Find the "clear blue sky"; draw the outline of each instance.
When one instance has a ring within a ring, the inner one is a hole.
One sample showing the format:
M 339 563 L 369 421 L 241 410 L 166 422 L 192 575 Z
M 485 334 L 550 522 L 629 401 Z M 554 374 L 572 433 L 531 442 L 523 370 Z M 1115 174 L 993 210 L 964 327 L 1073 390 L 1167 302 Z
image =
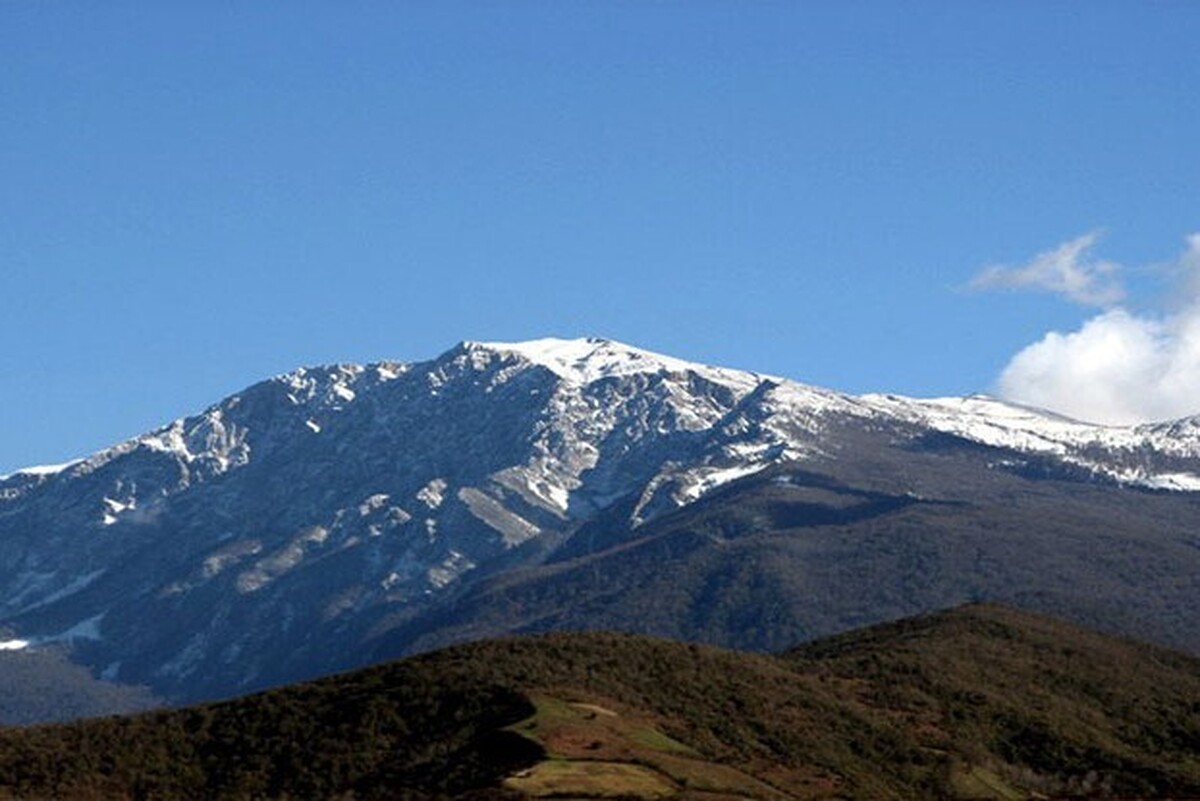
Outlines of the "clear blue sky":
M 191 412 L 264 377 L 310 363 L 431 358 L 460 340 L 602 335 L 690 359 L 766 371 L 840 389 L 930 395 L 988 390 L 1012 355 L 1053 328 L 1073 328 L 1092 312 L 1050 295 L 969 292 L 964 287 L 988 264 L 1019 264 L 1074 237 L 1102 229 L 1101 256 L 1130 266 L 1169 261 L 1200 223 L 1200 7 L 1193 3 L 704 3 L 548 2 L 480 3 L 21 3 L 0 3 L 0 469 L 77 457 Z M 1130 303 L 1150 305 L 1162 290 L 1149 269 L 1126 274 Z

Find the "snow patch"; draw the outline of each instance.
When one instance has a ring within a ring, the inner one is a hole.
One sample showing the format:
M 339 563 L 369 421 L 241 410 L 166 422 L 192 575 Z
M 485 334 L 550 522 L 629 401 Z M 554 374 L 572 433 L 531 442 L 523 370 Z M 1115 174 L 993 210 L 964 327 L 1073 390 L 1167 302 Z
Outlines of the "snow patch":
M 10 474 L 0 475 L 0 482 L 19 475 L 45 477 L 59 474 L 74 466 L 83 462 L 84 460 L 80 458 L 59 464 L 31 466 L 19 469 Z
M 1188 473 L 1166 473 L 1147 477 L 1139 482 L 1143 485 L 1152 488 L 1179 491 L 1200 492 L 1200 476 Z
M 561 519 L 565 519 L 570 500 L 570 488 L 578 488 L 582 482 L 572 476 L 562 476 L 552 461 L 543 456 L 532 461 L 525 467 L 505 469 L 493 474 L 490 478 L 497 483 L 521 496 L 525 501 L 548 511 Z
M 539 481 L 535 482 L 531 481 L 528 486 L 531 491 L 545 499 L 556 508 L 564 511 L 568 508 L 569 500 L 569 491 L 563 487 L 543 481 Z
M 118 522 L 119 517 L 122 513 L 136 509 L 136 498 L 131 497 L 124 502 L 113 499 L 106 496 L 101 500 L 106 507 L 102 519 L 102 524 L 106 526 L 112 525 Z
M 561 378 L 573 383 L 586 384 L 605 378 L 643 374 L 696 372 L 718 382 L 752 388 L 762 380 L 761 376 L 749 372 L 703 365 L 629 346 L 615 341 L 597 338 L 564 339 L 546 338 L 515 343 L 493 342 L 464 342 L 466 349 L 481 349 L 504 354 L 511 354 L 550 370 Z
M 758 473 L 770 466 L 770 462 L 745 464 L 722 468 L 702 468 L 691 472 L 688 476 L 690 480 L 676 495 L 677 501 L 682 505 L 693 502 L 718 487 L 744 477 Z
M 1080 422 L 1048 411 L 1004 402 L 985 396 L 972 396 L 921 400 L 892 395 L 864 395 L 862 400 L 888 415 L 920 424 L 991 446 L 1061 454 L 1070 446 L 1097 444 L 1120 447 L 1130 446 L 1141 440 L 1130 427 L 1103 426 Z
M 448 484 L 443 478 L 435 478 L 427 483 L 423 488 L 416 493 L 416 498 L 425 504 L 429 509 L 434 510 L 440 507 L 444 500 L 444 494 Z
M 369 515 L 373 512 L 385 506 L 391 496 L 380 493 L 369 496 L 358 506 L 358 512 L 360 516 L 365 517 Z
M 1162 453 L 1189 458 L 1199 455 L 1194 443 L 1186 436 L 1174 435 L 1185 421 L 1153 426 L 1113 426 L 1081 422 L 1046 410 L 1002 401 L 982 395 L 921 400 L 892 395 L 864 395 L 860 399 L 888 416 L 989 446 L 1025 452 L 1046 454 L 1105 476 L 1121 483 L 1175 491 L 1200 491 L 1200 479 L 1190 473 L 1176 472 L 1148 475 L 1144 468 L 1128 469 L 1116 466 L 1107 460 L 1106 454 L 1132 454 L 1149 447 Z
M 381 363 L 376 366 L 376 373 L 379 380 L 383 382 L 394 380 L 404 374 L 406 370 L 406 366 L 395 363 Z

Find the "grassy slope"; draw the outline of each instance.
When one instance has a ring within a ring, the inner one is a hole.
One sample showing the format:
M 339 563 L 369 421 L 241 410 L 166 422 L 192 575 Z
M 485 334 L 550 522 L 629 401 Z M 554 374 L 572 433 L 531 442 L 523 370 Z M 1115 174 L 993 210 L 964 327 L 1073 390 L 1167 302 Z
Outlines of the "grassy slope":
M 1200 793 L 1200 660 L 1087 632 L 1046 619 L 993 607 L 971 607 L 814 643 L 776 658 L 626 635 L 571 634 L 478 643 L 231 702 L 143 716 L 0 732 L 0 791 L 27 797 L 294 798 L 549 797 L 584 797 L 624 790 L 630 797 L 694 799 L 1025 797 L 1030 793 L 1113 792 L 1147 795 Z

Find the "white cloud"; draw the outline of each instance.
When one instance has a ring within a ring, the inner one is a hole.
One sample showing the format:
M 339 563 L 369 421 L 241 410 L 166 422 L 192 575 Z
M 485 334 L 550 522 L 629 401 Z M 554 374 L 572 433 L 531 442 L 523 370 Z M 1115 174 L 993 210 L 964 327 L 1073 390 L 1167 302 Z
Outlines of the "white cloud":
M 1090 252 L 1100 236 L 1096 231 L 1067 242 L 1052 250 L 1039 254 L 1030 262 L 1021 266 L 992 265 L 986 268 L 973 278 L 968 287 L 974 289 L 1033 289 L 1061 294 L 1075 302 L 1090 306 L 1109 307 L 1120 302 L 1124 297 L 1124 290 L 1115 277 L 1120 268 L 1115 263 L 1093 259 Z
M 1200 413 L 1200 233 L 1187 237 L 1188 247 L 1173 266 L 1183 290 L 1175 296 L 1179 305 L 1168 313 L 1135 314 L 1123 308 L 1110 308 L 1086 321 L 1078 330 L 1069 333 L 1051 332 L 1015 355 L 1000 375 L 997 390 L 1002 397 L 1052 409 L 1076 418 L 1097 422 L 1119 424 L 1171 419 Z M 1086 251 L 1091 243 L 1087 241 L 1078 252 Z M 1062 253 L 1066 245 L 1052 253 Z

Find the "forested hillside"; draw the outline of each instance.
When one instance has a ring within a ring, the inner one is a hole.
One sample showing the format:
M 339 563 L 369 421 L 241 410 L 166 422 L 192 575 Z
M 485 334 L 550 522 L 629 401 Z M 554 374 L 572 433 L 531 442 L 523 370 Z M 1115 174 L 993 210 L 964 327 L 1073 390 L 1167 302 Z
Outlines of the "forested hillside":
M 13 798 L 523 798 L 604 797 L 701 799 L 932 798 L 1017 798 L 1047 796 L 1175 797 L 1200 793 L 1200 660 L 1086 631 L 1044 618 L 991 606 L 973 606 L 824 640 L 774 658 L 617 633 L 560 634 L 477 643 L 224 703 L 70 724 L 0 731 L 0 794 Z

